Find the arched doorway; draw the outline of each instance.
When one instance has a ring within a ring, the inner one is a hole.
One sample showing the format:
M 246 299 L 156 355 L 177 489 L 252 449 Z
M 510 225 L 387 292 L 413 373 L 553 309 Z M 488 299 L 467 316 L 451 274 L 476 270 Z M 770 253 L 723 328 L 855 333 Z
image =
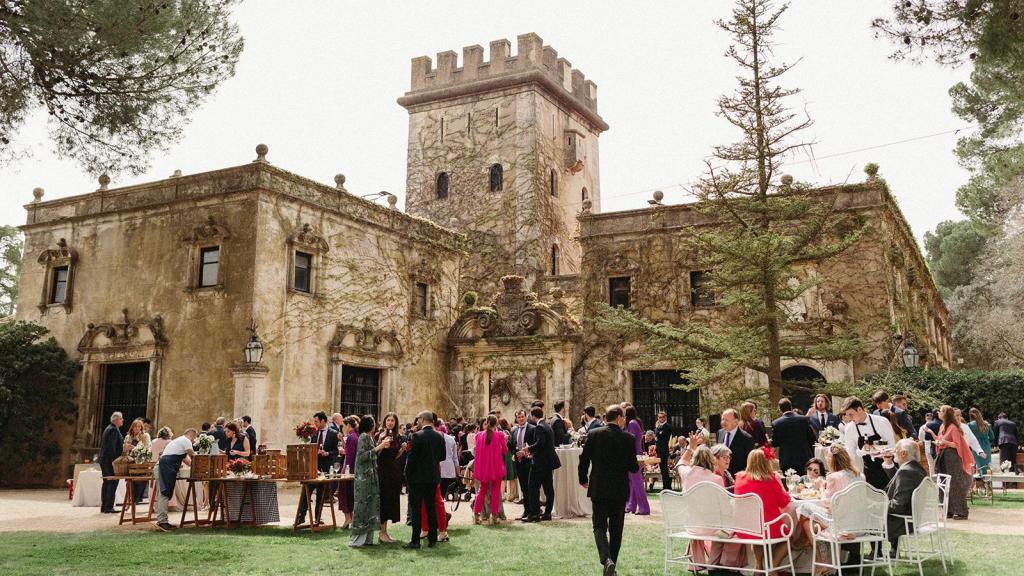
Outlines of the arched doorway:
M 818 371 L 810 367 L 797 365 L 784 369 L 781 374 L 783 381 L 783 394 L 791 399 L 794 407 L 806 411 L 813 405 L 813 398 L 818 392 L 826 381 L 825 377 Z

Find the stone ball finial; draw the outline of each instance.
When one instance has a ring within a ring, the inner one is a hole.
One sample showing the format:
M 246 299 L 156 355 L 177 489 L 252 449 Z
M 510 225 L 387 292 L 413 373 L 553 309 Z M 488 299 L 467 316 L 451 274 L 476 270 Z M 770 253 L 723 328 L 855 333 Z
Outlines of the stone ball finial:
M 346 176 L 340 173 L 335 175 L 334 180 L 337 189 L 344 190 L 344 185 L 346 181 Z
M 253 162 L 259 162 L 263 163 L 267 162 L 266 156 L 269 151 L 268 145 L 260 143 L 256 147 L 257 158 Z
M 180 169 L 176 169 L 170 177 L 173 178 L 177 178 L 182 176 L 182 172 Z
M 656 201 L 660 202 L 664 199 L 664 194 L 662 190 L 657 190 L 653 192 L 653 197 Z
M 33 189 L 33 198 L 34 198 L 33 202 L 40 202 L 44 195 L 45 190 L 41 187 L 37 187 Z
M 793 176 L 791 175 L 786 174 L 781 177 L 781 183 L 785 186 L 790 186 L 793 184 L 794 180 Z
M 98 181 L 100 185 L 100 190 L 107 190 L 111 180 L 108 174 L 104 173 L 99 176 Z
M 591 213 L 593 202 L 589 199 L 586 200 L 583 200 L 582 205 L 582 211 L 585 213 Z
M 387 201 L 391 209 L 397 209 L 397 204 L 398 200 L 396 196 L 392 194 L 388 193 L 387 197 Z

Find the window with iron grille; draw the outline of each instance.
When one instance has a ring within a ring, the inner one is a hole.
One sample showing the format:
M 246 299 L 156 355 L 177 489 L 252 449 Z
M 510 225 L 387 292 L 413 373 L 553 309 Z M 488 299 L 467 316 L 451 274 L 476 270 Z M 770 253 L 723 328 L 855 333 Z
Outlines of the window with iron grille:
M 126 432 L 129 425 L 136 418 L 147 416 L 148 389 L 150 366 L 149 361 L 140 363 L 108 364 L 104 366 L 104 380 L 100 407 L 101 411 L 97 419 L 98 427 L 96 439 L 100 438 L 103 430 L 109 422 L 109 417 L 113 412 L 118 411 L 124 415 L 124 423 L 122 427 L 122 433 Z
M 644 370 L 631 372 L 633 398 L 632 403 L 635 407 L 646 429 L 653 429 L 659 411 L 665 411 L 674 433 L 676 435 L 694 430 L 694 421 L 700 414 L 700 397 L 699 390 L 686 391 L 676 387 L 687 382 L 684 376 L 676 370 Z
M 690 285 L 690 293 L 691 305 L 694 307 L 707 307 L 715 305 L 715 295 L 710 286 L 710 271 L 692 271 L 689 273 Z
M 354 415 L 361 416 L 369 414 L 379 421 L 380 413 L 380 370 L 376 369 L 345 365 L 342 368 L 340 412 L 345 415 Z
M 609 279 L 609 306 L 614 307 L 630 308 L 630 291 L 631 277 L 614 277 Z

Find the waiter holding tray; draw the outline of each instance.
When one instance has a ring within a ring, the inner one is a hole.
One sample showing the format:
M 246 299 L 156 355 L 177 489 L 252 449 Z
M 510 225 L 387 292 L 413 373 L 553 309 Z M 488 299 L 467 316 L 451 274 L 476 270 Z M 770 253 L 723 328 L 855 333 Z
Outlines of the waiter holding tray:
M 867 413 L 860 399 L 853 397 L 846 399 L 842 409 L 850 419 L 844 430 L 844 444 L 854 464 L 860 463 L 864 477 L 868 484 L 885 492 L 889 482 L 889 477 L 882 467 L 882 459 L 885 454 L 892 452 L 895 447 L 895 436 L 890 423 L 886 418 Z
M 166 532 L 174 528 L 169 522 L 167 513 L 169 500 L 173 495 L 178 473 L 185 457 L 190 457 L 194 455 L 193 444 L 197 436 L 197 431 L 193 428 L 189 428 L 180 436 L 167 444 L 155 468 L 155 476 L 157 487 L 157 499 L 156 503 L 157 525 L 160 530 Z

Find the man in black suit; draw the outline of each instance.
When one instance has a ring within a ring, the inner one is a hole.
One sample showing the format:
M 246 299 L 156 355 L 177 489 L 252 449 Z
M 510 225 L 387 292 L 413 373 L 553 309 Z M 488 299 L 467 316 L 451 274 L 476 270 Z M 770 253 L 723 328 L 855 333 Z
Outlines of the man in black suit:
M 623 410 L 616 404 L 606 409 L 606 426 L 596 429 L 589 434 L 581 455 L 578 470 L 579 481 L 593 502 L 592 524 L 600 561 L 604 569 L 604 576 L 614 575 L 621 543 L 626 502 L 629 494 L 628 474 L 640 470 L 635 454 L 635 439 L 623 429 L 626 424 Z
M 544 520 L 550 520 L 554 502 L 553 471 L 559 468 L 561 464 L 556 452 L 553 437 L 552 427 L 544 420 L 542 407 L 535 407 L 530 410 L 534 426 L 534 442 L 526 447 L 531 459 L 531 466 L 527 500 L 531 508 L 528 512 L 525 522 L 536 522 Z M 544 515 L 540 514 L 540 491 L 542 486 L 545 494 L 545 506 Z
M 337 459 L 339 441 L 337 432 L 329 427 L 327 415 L 322 411 L 313 415 L 314 423 L 319 430 L 315 441 L 318 446 L 318 453 L 317 464 L 318 470 L 325 473 L 330 471 L 331 467 Z M 326 497 L 324 485 L 318 484 L 314 490 L 316 499 L 314 523 L 322 525 L 321 516 L 322 507 L 319 503 Z M 297 515 L 299 524 L 304 523 L 307 511 L 307 502 L 304 496 L 300 498 Z
M 100 451 L 98 460 L 104 477 L 114 476 L 113 461 L 122 455 L 124 450 L 124 437 L 120 430 L 124 420 L 121 412 L 113 412 L 110 418 L 110 423 L 103 431 L 100 443 Z M 101 513 L 115 513 L 115 498 L 118 481 L 104 479 L 101 488 Z
M 552 417 L 550 423 L 553 434 L 553 441 L 555 446 L 561 446 L 572 442 L 571 436 L 568 432 L 566 423 L 564 419 L 566 411 L 564 399 L 554 402 L 554 407 L 555 413 Z
M 873 412 L 874 415 L 881 416 L 884 410 L 890 410 L 895 415 L 897 422 L 909 438 L 917 438 L 917 432 L 913 425 L 912 420 L 909 413 L 893 405 L 887 392 L 883 390 L 879 390 L 872 396 L 872 400 L 876 408 Z
M 659 466 L 662 479 L 662 490 L 671 490 L 672 483 L 669 465 L 669 445 L 672 434 L 672 427 L 668 420 L 666 411 L 659 411 L 657 415 L 657 420 L 654 431 L 655 435 L 655 444 L 657 456 L 660 460 Z
M 717 435 L 717 442 L 731 449 L 731 458 L 728 471 L 734 476 L 745 469 L 748 455 L 755 448 L 752 436 L 739 427 L 739 413 L 734 409 L 730 408 L 723 411 L 721 418 L 721 428 Z
M 893 515 L 911 516 L 912 493 L 928 475 L 919 462 L 920 454 L 917 444 L 913 439 L 908 438 L 899 441 L 896 445 L 893 456 L 886 456 L 883 468 L 891 479 L 887 487 L 888 507 L 887 527 L 888 537 L 891 544 L 891 555 L 896 554 L 899 537 L 905 533 L 906 525 L 903 518 L 898 518 Z M 898 469 L 892 463 L 894 456 Z
M 218 417 L 215 422 L 215 426 L 209 433 L 209 435 L 216 438 L 220 454 L 228 454 L 230 447 L 230 443 L 225 432 L 225 428 L 226 421 L 225 417 Z
M 778 404 L 782 416 L 772 423 L 773 430 L 771 444 L 779 449 L 779 458 L 780 466 L 783 471 L 794 469 L 800 476 L 804 475 L 806 462 L 814 456 L 813 447 L 816 437 L 808 417 L 795 414 L 790 399 L 783 397 Z
M 998 414 L 998 418 L 993 425 L 993 432 L 1000 451 L 1000 467 L 1005 462 L 1010 462 L 1010 472 L 1016 471 L 1016 455 L 1019 445 L 1019 438 L 1017 424 L 1008 418 L 1006 412 Z
M 813 409 L 809 411 L 807 415 L 814 430 L 816 437 L 820 435 L 822 431 L 828 427 L 838 428 L 841 421 L 831 410 L 830 398 L 824 394 L 819 394 L 815 396 Z
M 428 526 L 428 547 L 435 547 L 438 536 L 438 521 L 434 499 L 440 480 L 440 463 L 445 459 L 446 449 L 443 436 L 434 429 L 435 415 L 429 411 L 422 411 L 417 418 L 421 429 L 412 436 L 411 447 L 406 460 L 405 472 L 407 480 L 412 532 L 412 541 L 404 546 L 408 549 L 420 549 L 421 509 L 425 503 Z
M 524 512 L 521 519 L 525 519 L 530 509 L 528 497 L 529 475 L 531 465 L 526 447 L 534 441 L 534 425 L 529 423 L 525 410 L 520 409 L 515 412 L 515 423 L 508 440 L 508 450 L 513 456 L 519 485 L 522 496 L 518 503 L 522 503 L 524 507 Z
M 250 443 L 251 457 L 257 454 L 257 435 L 255 429 L 252 425 L 252 420 L 251 416 L 246 415 L 241 418 L 246 427 L 244 431 L 248 437 Z

